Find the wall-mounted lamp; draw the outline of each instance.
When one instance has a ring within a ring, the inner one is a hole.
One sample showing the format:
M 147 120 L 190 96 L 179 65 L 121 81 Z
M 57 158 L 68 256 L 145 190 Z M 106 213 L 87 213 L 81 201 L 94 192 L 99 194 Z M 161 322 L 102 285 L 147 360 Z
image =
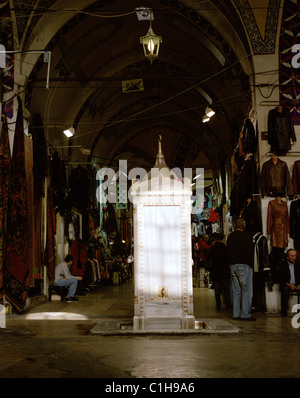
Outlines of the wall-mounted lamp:
M 158 56 L 160 45 L 161 41 L 162 43 L 162 38 L 159 36 L 155 35 L 155 34 L 152 29 L 151 9 L 150 11 L 149 9 L 150 15 L 150 26 L 148 31 L 146 35 L 140 38 L 140 42 L 143 46 L 144 53 L 146 58 L 152 63 Z
M 209 121 L 210 119 L 211 118 L 206 115 L 204 115 L 202 119 L 202 122 L 205 123 Z
M 66 136 L 66 137 L 70 138 L 71 137 L 75 134 L 75 129 L 72 127 L 70 127 L 63 131 L 63 132 Z

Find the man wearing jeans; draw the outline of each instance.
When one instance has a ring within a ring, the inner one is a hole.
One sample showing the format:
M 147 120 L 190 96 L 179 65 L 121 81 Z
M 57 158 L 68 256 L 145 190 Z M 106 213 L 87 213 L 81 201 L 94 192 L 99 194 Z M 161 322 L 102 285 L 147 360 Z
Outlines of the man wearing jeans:
M 65 286 L 69 287 L 68 295 L 65 299 L 69 302 L 78 301 L 78 300 L 75 296 L 76 291 L 78 282 L 78 280 L 82 280 L 82 276 L 75 276 L 71 275 L 69 268 L 70 268 L 73 262 L 73 258 L 71 255 L 67 255 L 65 258 L 64 262 L 63 262 L 58 265 L 57 266 L 55 270 L 55 281 L 54 285 L 57 286 Z
M 251 315 L 251 311 L 253 291 L 253 245 L 249 234 L 244 231 L 246 224 L 244 218 L 238 218 L 235 224 L 235 230 L 228 236 L 227 243 L 229 254 L 229 259 L 232 279 L 233 301 L 233 317 L 235 320 L 256 321 Z

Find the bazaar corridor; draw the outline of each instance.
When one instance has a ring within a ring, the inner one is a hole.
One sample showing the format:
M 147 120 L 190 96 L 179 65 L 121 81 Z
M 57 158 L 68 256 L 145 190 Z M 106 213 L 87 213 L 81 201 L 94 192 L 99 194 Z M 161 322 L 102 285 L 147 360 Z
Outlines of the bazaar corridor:
M 293 346 L 293 357 L 298 359 L 300 352 L 299 338 L 300 329 L 292 327 L 292 319 L 295 314 L 284 317 L 274 314 L 255 313 L 256 322 L 233 321 L 232 310 L 223 308 L 215 310 L 214 290 L 206 288 L 194 288 L 194 311 L 196 320 L 217 320 L 233 327 L 229 330 L 210 331 L 194 334 L 175 334 L 93 333 L 99 321 L 107 325 L 114 320 L 122 319 L 125 323 L 133 320 L 133 282 L 129 281 L 119 286 L 102 286 L 80 297 L 79 302 L 71 303 L 57 301 L 47 302 L 33 308 L 23 315 L 9 314 L 6 320 L 6 328 L 0 329 L 1 352 L 0 371 L 1 378 L 140 378 L 269 378 L 299 378 L 300 365 L 298 360 L 291 360 L 290 351 Z

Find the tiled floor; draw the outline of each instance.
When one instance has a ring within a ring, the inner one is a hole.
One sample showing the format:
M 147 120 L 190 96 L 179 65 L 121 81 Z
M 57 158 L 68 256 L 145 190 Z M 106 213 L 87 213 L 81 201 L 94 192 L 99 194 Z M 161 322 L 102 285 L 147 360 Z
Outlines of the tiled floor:
M 225 333 L 186 335 L 112 335 L 107 336 L 90 333 L 99 321 L 122 318 L 131 321 L 133 316 L 133 285 L 131 281 L 118 286 L 103 286 L 81 297 L 78 303 L 69 303 L 57 301 L 47 302 L 32 309 L 23 315 L 7 315 L 5 328 L 0 329 L 0 378 L 80 378 L 84 377 L 101 378 L 247 378 L 281 378 L 285 377 L 298 378 L 300 374 L 300 361 L 298 360 L 300 352 L 300 329 L 292 327 L 292 313 L 286 319 L 278 315 L 255 313 L 256 322 L 233 321 L 232 310 L 224 309 L 216 310 L 213 290 L 205 288 L 194 288 L 194 313 L 196 319 L 221 320 L 238 328 L 240 333 Z

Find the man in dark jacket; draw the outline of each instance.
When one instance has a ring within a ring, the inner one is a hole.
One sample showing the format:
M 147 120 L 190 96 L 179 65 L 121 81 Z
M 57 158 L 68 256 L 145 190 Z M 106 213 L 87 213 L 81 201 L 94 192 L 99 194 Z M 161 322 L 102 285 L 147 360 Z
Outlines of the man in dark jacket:
M 287 316 L 287 313 L 289 297 L 291 291 L 296 291 L 300 293 L 300 252 L 297 257 L 297 251 L 294 249 L 288 249 L 286 255 L 286 260 L 281 266 L 279 270 L 279 276 L 281 295 L 281 310 L 282 316 Z
M 251 311 L 253 292 L 253 245 L 249 234 L 244 231 L 246 224 L 244 219 L 240 217 L 236 220 L 235 229 L 228 237 L 227 241 L 227 245 L 229 252 L 229 259 L 232 279 L 233 301 L 233 318 L 236 320 L 254 321 L 256 319 L 251 316 Z
M 212 280 L 215 291 L 215 296 L 217 309 L 221 309 L 221 294 L 223 294 L 224 303 L 227 309 L 228 308 L 232 307 L 231 280 L 231 274 L 229 264 L 229 256 L 228 249 L 224 242 L 224 234 L 216 234 L 215 238 L 216 242 L 209 250 L 208 255 L 208 261 L 210 268 L 210 279 Z

